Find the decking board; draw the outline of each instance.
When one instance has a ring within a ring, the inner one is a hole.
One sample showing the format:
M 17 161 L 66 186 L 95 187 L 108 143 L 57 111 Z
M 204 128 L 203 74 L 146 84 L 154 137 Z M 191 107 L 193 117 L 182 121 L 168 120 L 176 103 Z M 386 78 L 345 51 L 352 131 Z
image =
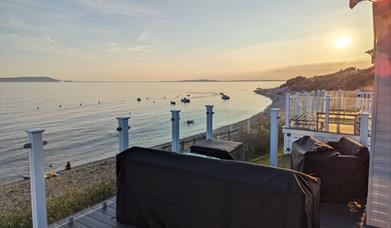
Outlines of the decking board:
M 107 202 L 107 206 L 103 208 L 103 204 L 97 205 L 99 206 L 94 206 L 94 210 L 83 211 L 76 216 L 74 220 L 72 225 L 68 221 L 69 219 L 62 222 L 58 222 L 55 224 L 53 224 L 49 227 L 64 228 L 137 228 L 137 227 L 120 223 L 116 219 L 116 205 L 115 200 L 112 199 Z M 348 208 L 346 204 L 342 203 L 321 203 L 320 214 L 320 228 L 334 228 L 357 227 L 368 227 L 364 225 L 364 211 L 363 209 L 353 214 Z

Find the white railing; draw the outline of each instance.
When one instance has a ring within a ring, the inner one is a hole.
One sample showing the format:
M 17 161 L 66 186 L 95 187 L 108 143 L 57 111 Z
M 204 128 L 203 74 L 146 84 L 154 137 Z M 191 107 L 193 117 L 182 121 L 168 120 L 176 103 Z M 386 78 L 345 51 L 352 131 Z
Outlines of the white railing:
M 317 90 L 319 91 L 304 92 L 292 94 L 286 94 L 285 102 L 285 127 L 290 128 L 303 129 L 319 131 L 341 133 L 347 133 L 346 130 L 341 132 L 341 125 L 352 125 L 344 129 L 349 129 L 350 133 L 348 134 L 358 134 L 359 124 L 358 118 L 360 112 L 364 112 L 369 113 L 369 119 L 371 119 L 372 109 L 372 105 L 374 97 L 372 92 L 363 92 L 359 90 L 353 91 L 344 91 L 340 90 L 336 91 L 331 91 Z M 371 129 L 371 123 L 367 129 Z M 331 123 L 334 127 L 329 127 Z
M 34 228 L 48 228 L 47 221 L 44 174 L 44 154 L 43 147 L 46 143 L 43 139 L 43 129 L 28 129 L 26 131 L 28 135 L 28 143 L 24 145 L 24 148 L 29 149 L 29 158 L 31 193 L 32 219 Z M 118 135 L 119 153 L 120 153 L 128 149 L 129 145 L 129 117 L 117 117 L 118 127 L 117 126 Z M 179 122 L 180 118 L 180 110 L 171 110 L 172 116 L 171 120 L 172 122 L 172 141 L 171 150 L 174 152 L 181 152 L 180 143 L 180 126 Z M 206 105 L 206 139 L 212 140 L 213 132 L 213 105 Z M 276 125 L 273 125 L 273 134 L 277 134 Z M 277 149 L 277 141 L 273 141 L 273 148 Z M 273 161 L 276 165 L 277 153 L 275 150 L 275 158 Z

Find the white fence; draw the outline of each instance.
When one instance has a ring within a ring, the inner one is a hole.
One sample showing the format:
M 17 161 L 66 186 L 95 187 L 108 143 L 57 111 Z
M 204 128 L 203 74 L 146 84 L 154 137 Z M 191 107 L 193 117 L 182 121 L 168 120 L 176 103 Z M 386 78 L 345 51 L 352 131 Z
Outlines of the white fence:
M 372 107 L 374 101 L 373 93 L 369 92 L 363 92 L 359 90 L 353 91 L 344 91 L 340 90 L 336 91 L 331 91 L 317 90 L 319 91 L 304 92 L 292 94 L 286 94 L 285 117 L 285 127 L 290 128 L 308 130 L 327 132 L 358 135 L 360 127 L 360 113 L 365 112 L 369 113 L 369 119 L 371 119 Z M 368 128 L 371 129 L 371 125 L 370 122 Z
M 285 115 L 285 125 L 283 130 L 284 138 L 284 153 L 290 153 L 292 142 L 306 135 L 315 137 L 323 141 L 335 141 L 342 137 L 348 137 L 360 142 L 368 147 L 368 138 L 371 134 L 372 105 L 374 101 L 374 97 L 372 92 L 363 92 L 359 90 L 353 91 L 331 91 L 317 90 L 319 91 L 304 92 L 292 94 L 286 94 Z

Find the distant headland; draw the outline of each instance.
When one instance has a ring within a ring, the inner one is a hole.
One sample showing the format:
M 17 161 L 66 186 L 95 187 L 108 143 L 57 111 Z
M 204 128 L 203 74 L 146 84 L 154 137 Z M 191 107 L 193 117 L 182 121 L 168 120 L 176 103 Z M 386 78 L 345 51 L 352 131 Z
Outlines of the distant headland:
M 60 82 L 60 80 L 55 79 L 48 77 L 10 77 L 8 78 L 0 78 L 0 82 Z

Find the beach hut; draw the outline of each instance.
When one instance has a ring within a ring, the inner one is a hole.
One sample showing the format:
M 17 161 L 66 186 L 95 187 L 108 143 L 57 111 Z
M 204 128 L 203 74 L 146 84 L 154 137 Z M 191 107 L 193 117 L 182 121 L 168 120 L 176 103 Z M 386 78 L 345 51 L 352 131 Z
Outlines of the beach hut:
M 369 180 L 367 206 L 367 216 L 366 221 L 367 225 L 379 227 L 391 227 L 391 134 L 391 0 L 373 0 L 373 7 L 374 32 L 375 44 L 375 69 L 374 92 L 375 102 L 373 106 L 371 148 L 371 154 L 369 174 Z M 353 0 L 350 5 L 353 9 L 358 0 Z

